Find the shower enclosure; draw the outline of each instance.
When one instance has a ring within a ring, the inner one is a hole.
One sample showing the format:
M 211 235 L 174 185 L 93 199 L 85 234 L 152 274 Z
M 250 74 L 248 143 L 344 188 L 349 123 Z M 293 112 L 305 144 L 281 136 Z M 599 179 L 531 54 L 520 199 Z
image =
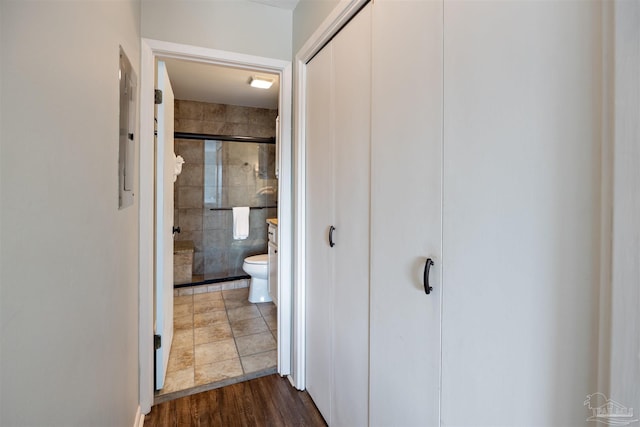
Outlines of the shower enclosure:
M 229 137 L 176 133 L 175 152 L 186 160 L 182 172 L 175 184 L 175 222 L 181 231 L 174 239 L 179 240 L 191 240 L 194 244 L 193 274 L 195 282 L 210 282 L 236 279 L 240 277 L 248 277 L 242 269 L 244 258 L 251 255 L 267 253 L 267 228 L 266 219 L 277 217 L 277 180 L 275 176 L 275 142 L 273 138 Z M 250 229 L 248 238 L 244 240 L 234 240 L 233 235 L 232 207 L 250 206 Z

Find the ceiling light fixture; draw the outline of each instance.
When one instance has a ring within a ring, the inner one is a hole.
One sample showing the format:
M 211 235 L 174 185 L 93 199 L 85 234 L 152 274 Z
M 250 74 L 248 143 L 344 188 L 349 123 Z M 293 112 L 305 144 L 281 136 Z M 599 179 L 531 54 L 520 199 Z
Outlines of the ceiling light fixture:
M 253 87 L 264 89 L 269 89 L 272 85 L 274 81 L 272 80 L 274 79 L 269 79 L 261 77 L 252 76 L 250 80 L 250 85 Z

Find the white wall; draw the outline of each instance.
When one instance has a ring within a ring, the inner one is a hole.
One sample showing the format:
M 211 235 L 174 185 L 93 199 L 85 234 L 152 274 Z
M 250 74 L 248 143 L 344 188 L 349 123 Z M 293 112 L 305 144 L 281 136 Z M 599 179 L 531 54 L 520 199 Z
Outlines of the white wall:
M 292 46 L 293 50 L 293 55 L 295 55 L 305 42 L 339 3 L 339 0 L 300 0 L 293 13 L 293 42 Z
M 640 411 L 640 258 L 640 82 L 640 2 L 636 0 L 615 1 L 614 21 L 615 25 L 614 70 L 614 108 L 615 117 L 613 127 L 614 146 L 613 163 L 613 222 L 611 311 L 610 398 L 625 406 L 634 408 L 635 419 Z
M 3 239 L 0 257 L 1 393 L 0 426 L 131 426 L 134 421 L 138 400 L 138 294 L 137 275 L 138 205 L 118 211 L 118 128 L 119 90 L 118 86 L 119 44 L 123 45 L 134 67 L 139 74 L 140 3 L 136 1 L 55 2 L 43 1 L 7 1 L 2 3 L 1 39 L 2 43 L 1 96 L 2 132 L 0 230 Z
M 273 7 L 244 0 L 221 0 L 209 1 L 189 0 L 185 1 L 175 0 L 142 0 L 142 36 L 148 38 L 271 58 L 287 60 L 291 60 L 292 11 Z

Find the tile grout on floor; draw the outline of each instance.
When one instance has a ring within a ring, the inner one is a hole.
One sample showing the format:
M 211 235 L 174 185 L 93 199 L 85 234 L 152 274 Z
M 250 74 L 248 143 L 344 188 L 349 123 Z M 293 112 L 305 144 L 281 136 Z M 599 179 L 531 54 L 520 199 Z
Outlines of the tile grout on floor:
M 221 363 L 227 361 L 236 360 L 238 369 L 234 368 L 230 371 L 217 373 L 210 378 L 228 382 L 242 376 L 255 376 L 256 372 L 267 370 L 275 370 L 277 359 L 275 345 L 277 341 L 277 321 L 274 313 L 275 305 L 254 304 L 248 303 L 248 288 L 239 288 L 205 293 L 196 293 L 188 295 L 176 295 L 176 299 L 180 298 L 180 303 L 175 305 L 190 305 L 188 312 L 190 332 L 190 355 L 185 355 L 177 348 L 173 346 L 170 356 L 170 366 L 181 366 L 180 356 L 191 362 L 188 368 L 176 369 L 167 372 L 167 379 L 164 389 L 159 392 L 158 396 L 176 392 L 181 389 L 206 385 L 197 378 L 199 366 L 217 365 L 224 367 L 234 363 Z M 198 352 L 198 346 L 203 346 L 207 344 L 219 343 L 228 339 L 233 339 L 234 352 L 233 357 L 221 360 L 214 360 L 209 363 L 198 363 L 198 354 L 202 355 L 203 351 Z M 196 329 L 202 329 L 221 323 L 225 323 L 229 338 L 196 344 L 197 337 Z M 244 321 L 251 320 L 260 318 L 266 330 L 259 332 L 238 336 L 238 323 Z M 269 339 L 264 350 L 260 347 L 263 343 L 256 343 L 256 348 L 248 352 L 238 344 L 238 340 L 245 341 L 246 337 L 263 338 L 268 333 Z M 224 310 L 225 320 L 209 320 L 204 327 L 196 325 L 196 319 L 202 317 L 197 315 Z M 232 319 L 231 310 L 254 306 L 257 317 Z M 220 304 L 210 303 L 211 310 L 196 312 L 196 306 L 202 306 L 208 299 L 221 301 L 223 310 L 215 309 Z M 179 384 L 178 374 L 183 374 L 189 369 L 188 378 Z M 219 297 L 207 296 L 205 301 L 203 295 L 218 293 Z M 247 365 L 251 360 L 252 366 Z M 171 379 L 172 374 L 177 377 Z

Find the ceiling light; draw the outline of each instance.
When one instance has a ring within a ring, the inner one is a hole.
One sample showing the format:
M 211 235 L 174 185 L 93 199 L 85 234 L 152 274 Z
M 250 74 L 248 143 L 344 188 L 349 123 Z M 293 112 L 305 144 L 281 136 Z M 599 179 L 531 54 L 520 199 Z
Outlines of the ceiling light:
M 253 76 L 250 81 L 250 85 L 253 87 L 264 89 L 268 89 L 272 86 L 273 82 L 273 79 L 269 79 L 261 77 L 257 77 Z

